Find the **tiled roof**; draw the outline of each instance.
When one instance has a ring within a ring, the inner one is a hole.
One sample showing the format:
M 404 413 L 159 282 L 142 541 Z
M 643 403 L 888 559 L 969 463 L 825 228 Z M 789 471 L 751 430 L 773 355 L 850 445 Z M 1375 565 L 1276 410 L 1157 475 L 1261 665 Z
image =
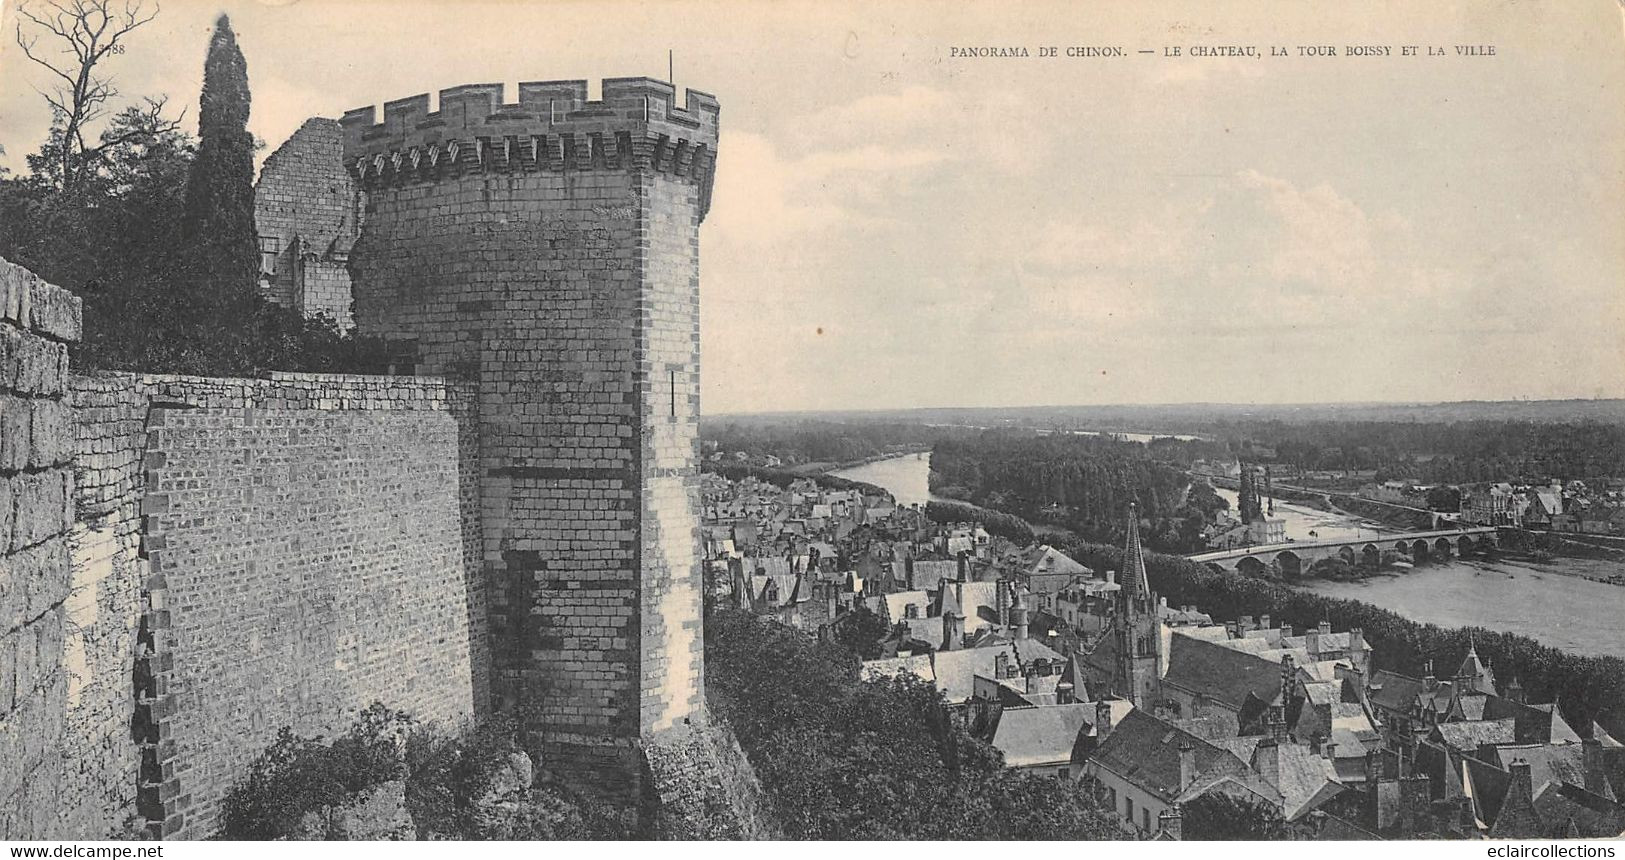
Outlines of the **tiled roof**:
M 917 607 L 917 611 L 920 616 L 926 615 L 929 598 L 925 592 L 916 590 L 890 593 L 882 597 L 885 607 L 885 616 L 889 622 L 896 623 L 905 619 L 908 605 L 913 605 Z
M 1373 671 L 1369 689 L 1369 698 L 1374 706 L 1401 713 L 1408 713 L 1424 690 L 1424 683 L 1419 679 L 1381 669 Z
M 1339 791 L 1335 766 L 1331 761 L 1307 747 L 1293 743 L 1280 743 L 1272 747 L 1261 745 L 1255 749 L 1254 759 L 1272 754 L 1277 757 L 1275 786 L 1281 793 L 1283 800 L 1283 816 L 1291 822 L 1314 806 L 1328 799 Z
M 913 564 L 914 584 L 915 588 L 930 591 L 934 591 L 941 587 L 943 580 L 949 580 L 956 579 L 958 574 L 958 562 L 953 560 L 915 560 Z
M 1206 777 L 1222 774 L 1246 774 L 1247 766 L 1232 753 L 1137 708 L 1126 715 L 1091 756 L 1091 760 L 1113 773 L 1163 799 L 1170 800 L 1180 794 L 1180 745 L 1188 742 L 1194 749 L 1196 776 Z
M 886 658 L 864 661 L 862 668 L 864 679 L 870 679 L 895 676 L 901 674 L 913 674 L 926 681 L 935 682 L 935 678 L 931 656 L 922 654 L 908 657 Z
M 1070 760 L 1079 733 L 1093 726 L 1096 706 L 1093 702 L 1026 708 L 1008 708 L 1002 711 L 991 744 L 1004 753 L 1006 765 L 1013 767 L 1062 763 Z
M 1279 663 L 1256 655 L 1226 647 L 1222 644 L 1185 636 L 1176 631 L 1171 639 L 1167 670 L 1163 682 L 1194 694 L 1198 694 L 1233 709 L 1240 708 L 1249 691 L 1267 703 L 1279 698 L 1281 682 L 1281 668 Z
M 1618 837 L 1625 828 L 1625 806 L 1586 791 L 1580 786 L 1548 783 L 1542 788 L 1537 788 L 1534 803 L 1537 814 L 1549 829 L 1549 835 L 1557 836 L 1564 833 L 1570 822 L 1581 838 Z
M 1029 663 L 1041 657 L 1059 661 L 1062 656 L 1032 639 L 1019 642 L 1003 642 L 991 646 L 948 651 L 939 651 L 932 655 L 937 686 L 951 704 L 968 700 L 974 692 L 974 676 L 978 674 L 991 678 L 995 676 L 995 663 L 998 654 L 1005 654 L 1011 665 Z
M 1461 721 L 1442 723 L 1435 727 L 1440 740 L 1452 748 L 1465 753 L 1475 752 L 1482 745 L 1515 743 L 1517 738 L 1513 719 L 1499 720 Z
M 1584 787 L 1583 747 L 1579 744 L 1524 744 L 1497 747 L 1494 751 L 1494 761 L 1502 767 L 1509 769 L 1513 761 L 1524 761 L 1530 765 L 1532 786 L 1537 788 L 1548 782 L 1566 782 Z

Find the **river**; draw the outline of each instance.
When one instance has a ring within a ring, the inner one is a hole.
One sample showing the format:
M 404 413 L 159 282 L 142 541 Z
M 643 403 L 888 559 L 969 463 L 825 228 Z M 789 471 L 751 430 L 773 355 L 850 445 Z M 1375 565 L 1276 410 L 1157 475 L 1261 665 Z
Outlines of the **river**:
M 900 505 L 923 505 L 930 501 L 947 502 L 952 500 L 934 495 L 929 490 L 929 454 L 921 453 L 890 457 L 854 467 L 831 472 L 833 476 L 872 484 L 888 490 Z
M 1625 625 L 1619 624 L 1619 611 L 1625 607 L 1625 587 L 1594 582 L 1573 574 L 1625 573 L 1625 563 L 1562 558 L 1543 564 L 1508 560 L 1426 563 L 1410 571 L 1349 583 L 1311 581 L 1303 589 L 1328 596 L 1360 600 L 1392 611 L 1416 621 L 1450 627 L 1473 626 L 1523 635 L 1575 654 L 1625 656 Z M 882 486 L 904 504 L 938 500 L 928 492 L 929 455 L 905 455 L 835 472 L 838 476 Z M 1309 540 L 1311 530 L 1321 539 L 1358 538 L 1395 531 L 1355 517 L 1277 502 L 1275 516 L 1286 520 L 1286 535 L 1297 540 Z M 1235 508 L 1236 492 L 1217 489 Z

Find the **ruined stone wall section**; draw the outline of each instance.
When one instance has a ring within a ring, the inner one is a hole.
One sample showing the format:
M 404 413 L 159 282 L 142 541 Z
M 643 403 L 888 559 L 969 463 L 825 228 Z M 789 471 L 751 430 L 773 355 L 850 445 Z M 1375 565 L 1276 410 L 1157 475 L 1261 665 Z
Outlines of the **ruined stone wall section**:
M 0 840 L 43 839 L 62 835 L 105 836 L 101 821 L 85 821 L 76 796 L 84 788 L 66 759 L 69 674 L 63 662 L 66 604 L 70 595 L 71 570 L 68 533 L 72 522 L 73 471 L 73 425 L 64 392 L 68 369 L 67 345 L 81 338 L 81 312 L 78 298 L 19 267 L 0 259 Z
M 308 316 L 324 314 L 348 329 L 351 325 L 350 282 L 344 261 L 359 231 L 356 184 L 342 163 L 342 131 L 334 119 L 311 118 L 266 159 L 255 187 L 255 223 L 262 242 L 272 239 L 277 249 L 274 275 L 262 276 L 262 288 L 270 301 L 300 310 Z

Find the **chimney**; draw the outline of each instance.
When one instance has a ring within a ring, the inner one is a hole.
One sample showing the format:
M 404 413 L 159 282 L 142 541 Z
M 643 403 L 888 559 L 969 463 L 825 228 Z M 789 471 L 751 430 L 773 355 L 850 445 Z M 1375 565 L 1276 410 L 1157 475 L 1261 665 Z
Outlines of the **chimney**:
M 962 550 L 957 556 L 957 568 L 958 578 L 961 582 L 969 580 L 969 572 L 968 553 Z
M 1010 612 L 1012 581 L 1002 577 L 995 582 L 996 608 L 999 625 L 1008 626 L 1010 622 L 1009 616 Z
M 1349 648 L 1350 652 L 1363 651 L 1366 647 L 1362 628 L 1356 627 L 1349 630 Z
M 1321 745 L 1321 750 L 1325 758 L 1329 761 L 1335 762 L 1335 752 L 1338 745 L 1335 741 L 1327 740 Z
M 1009 654 L 1002 651 L 994 655 L 994 671 L 995 679 L 1002 680 L 1008 676 Z
M 1520 789 L 1525 797 L 1533 799 L 1531 766 L 1527 761 L 1520 759 L 1514 761 L 1510 767 L 1512 779 L 1512 785 Z
M 1424 678 L 1423 678 L 1425 689 L 1430 692 L 1438 688 L 1438 684 L 1433 671 L 1433 661 L 1430 659 L 1424 662 Z
M 1182 811 L 1180 805 L 1176 803 L 1159 815 L 1159 825 L 1162 832 L 1166 837 L 1175 841 L 1182 841 Z
M 1065 682 L 1057 684 L 1056 693 L 1056 701 L 1058 705 L 1066 705 L 1075 703 L 1074 684 Z
M 958 650 L 962 647 L 964 634 L 962 617 L 951 610 L 942 615 L 943 635 L 943 641 L 941 645 L 941 650 L 946 651 Z
M 1291 624 L 1281 624 L 1281 639 L 1291 638 L 1294 634 L 1294 630 Z
M 1318 625 L 1318 633 L 1323 636 L 1329 636 L 1332 632 L 1331 626 L 1328 620 L 1322 620 Z
M 1609 791 L 1603 761 L 1603 750 L 1600 740 L 1593 738 L 1584 739 L 1582 752 L 1584 787 L 1586 791 L 1599 796 L 1609 796 Z
M 1249 615 L 1244 615 L 1239 618 L 1239 623 L 1240 629 L 1244 632 L 1252 630 L 1256 627 L 1253 616 Z
M 1108 584 L 1116 584 L 1116 572 L 1113 570 L 1107 570 L 1105 573 L 1105 582 Z
M 1097 743 L 1104 743 L 1111 732 L 1113 727 L 1111 708 L 1109 702 L 1099 700 L 1096 704 L 1095 721 L 1095 728 Z
M 1267 614 L 1259 616 L 1259 629 L 1271 629 L 1271 616 Z
M 1265 736 L 1257 745 L 1253 758 L 1254 768 L 1265 780 L 1270 786 L 1278 786 L 1280 780 L 1279 771 L 1279 743 L 1276 738 Z
M 1182 791 L 1196 779 L 1196 763 L 1195 748 L 1188 738 L 1182 738 L 1179 745 L 1179 789 Z
M 1014 627 L 1014 638 L 1018 641 L 1024 641 L 1029 638 L 1028 613 L 1020 592 L 1014 594 L 1014 599 L 1011 609 L 1011 623 Z

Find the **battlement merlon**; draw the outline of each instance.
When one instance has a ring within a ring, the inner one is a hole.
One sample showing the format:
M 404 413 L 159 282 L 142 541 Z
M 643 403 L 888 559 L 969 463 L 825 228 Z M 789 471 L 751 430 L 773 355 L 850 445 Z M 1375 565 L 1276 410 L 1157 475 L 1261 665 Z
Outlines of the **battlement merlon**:
M 503 104 L 501 84 L 471 84 L 440 90 L 438 111 L 430 112 L 427 93 L 387 102 L 381 124 L 372 106 L 347 111 L 342 118 L 345 165 L 365 187 L 432 180 L 450 171 L 575 170 L 639 167 L 700 182 L 703 214 L 708 209 L 718 133 L 719 102 L 711 95 L 688 88 L 683 106 L 677 106 L 674 85 L 649 78 L 612 78 L 603 80 L 601 100 L 587 101 L 587 81 L 520 82 L 517 104 Z

